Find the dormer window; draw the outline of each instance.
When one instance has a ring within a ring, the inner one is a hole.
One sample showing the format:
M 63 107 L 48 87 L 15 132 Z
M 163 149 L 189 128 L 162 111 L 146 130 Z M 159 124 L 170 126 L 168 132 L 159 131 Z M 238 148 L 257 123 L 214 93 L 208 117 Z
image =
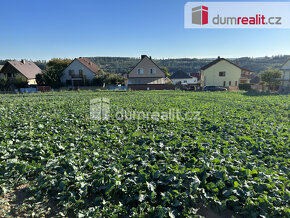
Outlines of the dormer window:
M 156 74 L 156 69 L 155 68 L 151 68 L 150 70 L 150 74 Z
M 143 74 L 143 68 L 140 68 L 137 70 L 139 75 L 142 74 Z

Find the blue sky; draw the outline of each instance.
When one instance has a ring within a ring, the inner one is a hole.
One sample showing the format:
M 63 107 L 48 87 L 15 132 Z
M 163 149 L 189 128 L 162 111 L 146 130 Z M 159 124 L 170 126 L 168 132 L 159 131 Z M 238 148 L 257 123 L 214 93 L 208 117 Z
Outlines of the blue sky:
M 1 26 L 0 41 L 0 59 L 18 59 L 47 60 L 54 57 L 71 58 L 82 56 L 111 56 L 138 57 L 142 54 L 148 54 L 154 58 L 209 57 L 242 57 L 246 56 L 257 57 L 285 54 L 290 55 L 290 29 L 184 29 L 184 4 L 189 1 L 179 0 L 70 0 L 12 0 L 2 1 L 0 15 Z

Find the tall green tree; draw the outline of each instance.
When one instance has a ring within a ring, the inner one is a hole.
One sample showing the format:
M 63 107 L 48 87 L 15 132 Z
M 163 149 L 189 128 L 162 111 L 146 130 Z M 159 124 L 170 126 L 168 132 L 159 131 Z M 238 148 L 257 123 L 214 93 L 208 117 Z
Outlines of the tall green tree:
M 262 81 L 267 83 L 270 89 L 270 90 L 275 91 L 279 89 L 280 82 L 279 79 L 281 78 L 282 72 L 281 70 L 277 69 L 269 69 L 265 71 L 263 71 L 260 75 L 260 77 Z
M 60 79 L 65 68 L 69 67 L 67 66 L 73 61 L 70 59 L 65 59 L 57 58 L 53 58 L 47 63 L 47 67 L 46 70 L 43 71 L 43 75 L 42 76 L 38 76 L 38 82 L 42 83 L 42 82 L 46 85 L 48 85 L 52 87 L 53 88 L 57 88 L 61 87 L 61 81 Z
M 160 67 L 160 69 L 164 72 L 166 77 L 169 77 L 170 75 L 167 67 Z

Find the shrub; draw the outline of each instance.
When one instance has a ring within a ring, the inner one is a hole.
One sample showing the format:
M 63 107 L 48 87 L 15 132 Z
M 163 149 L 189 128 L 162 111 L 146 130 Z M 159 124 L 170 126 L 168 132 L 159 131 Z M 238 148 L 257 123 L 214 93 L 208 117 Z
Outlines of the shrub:
M 251 89 L 251 84 L 239 84 L 239 89 L 241 90 L 250 91 Z
M 22 76 L 18 75 L 14 78 L 9 79 L 11 86 L 14 86 L 16 88 L 24 88 L 28 87 L 28 83 L 27 79 Z

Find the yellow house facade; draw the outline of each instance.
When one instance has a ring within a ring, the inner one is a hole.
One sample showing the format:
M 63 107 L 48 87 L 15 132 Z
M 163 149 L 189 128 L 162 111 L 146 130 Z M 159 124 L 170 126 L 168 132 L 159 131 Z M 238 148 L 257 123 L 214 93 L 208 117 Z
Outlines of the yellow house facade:
M 234 86 L 238 87 L 240 83 L 242 74 L 245 70 L 240 67 L 237 65 L 223 58 L 218 57 L 218 59 L 201 68 L 201 86 L 214 86 L 227 87 Z

